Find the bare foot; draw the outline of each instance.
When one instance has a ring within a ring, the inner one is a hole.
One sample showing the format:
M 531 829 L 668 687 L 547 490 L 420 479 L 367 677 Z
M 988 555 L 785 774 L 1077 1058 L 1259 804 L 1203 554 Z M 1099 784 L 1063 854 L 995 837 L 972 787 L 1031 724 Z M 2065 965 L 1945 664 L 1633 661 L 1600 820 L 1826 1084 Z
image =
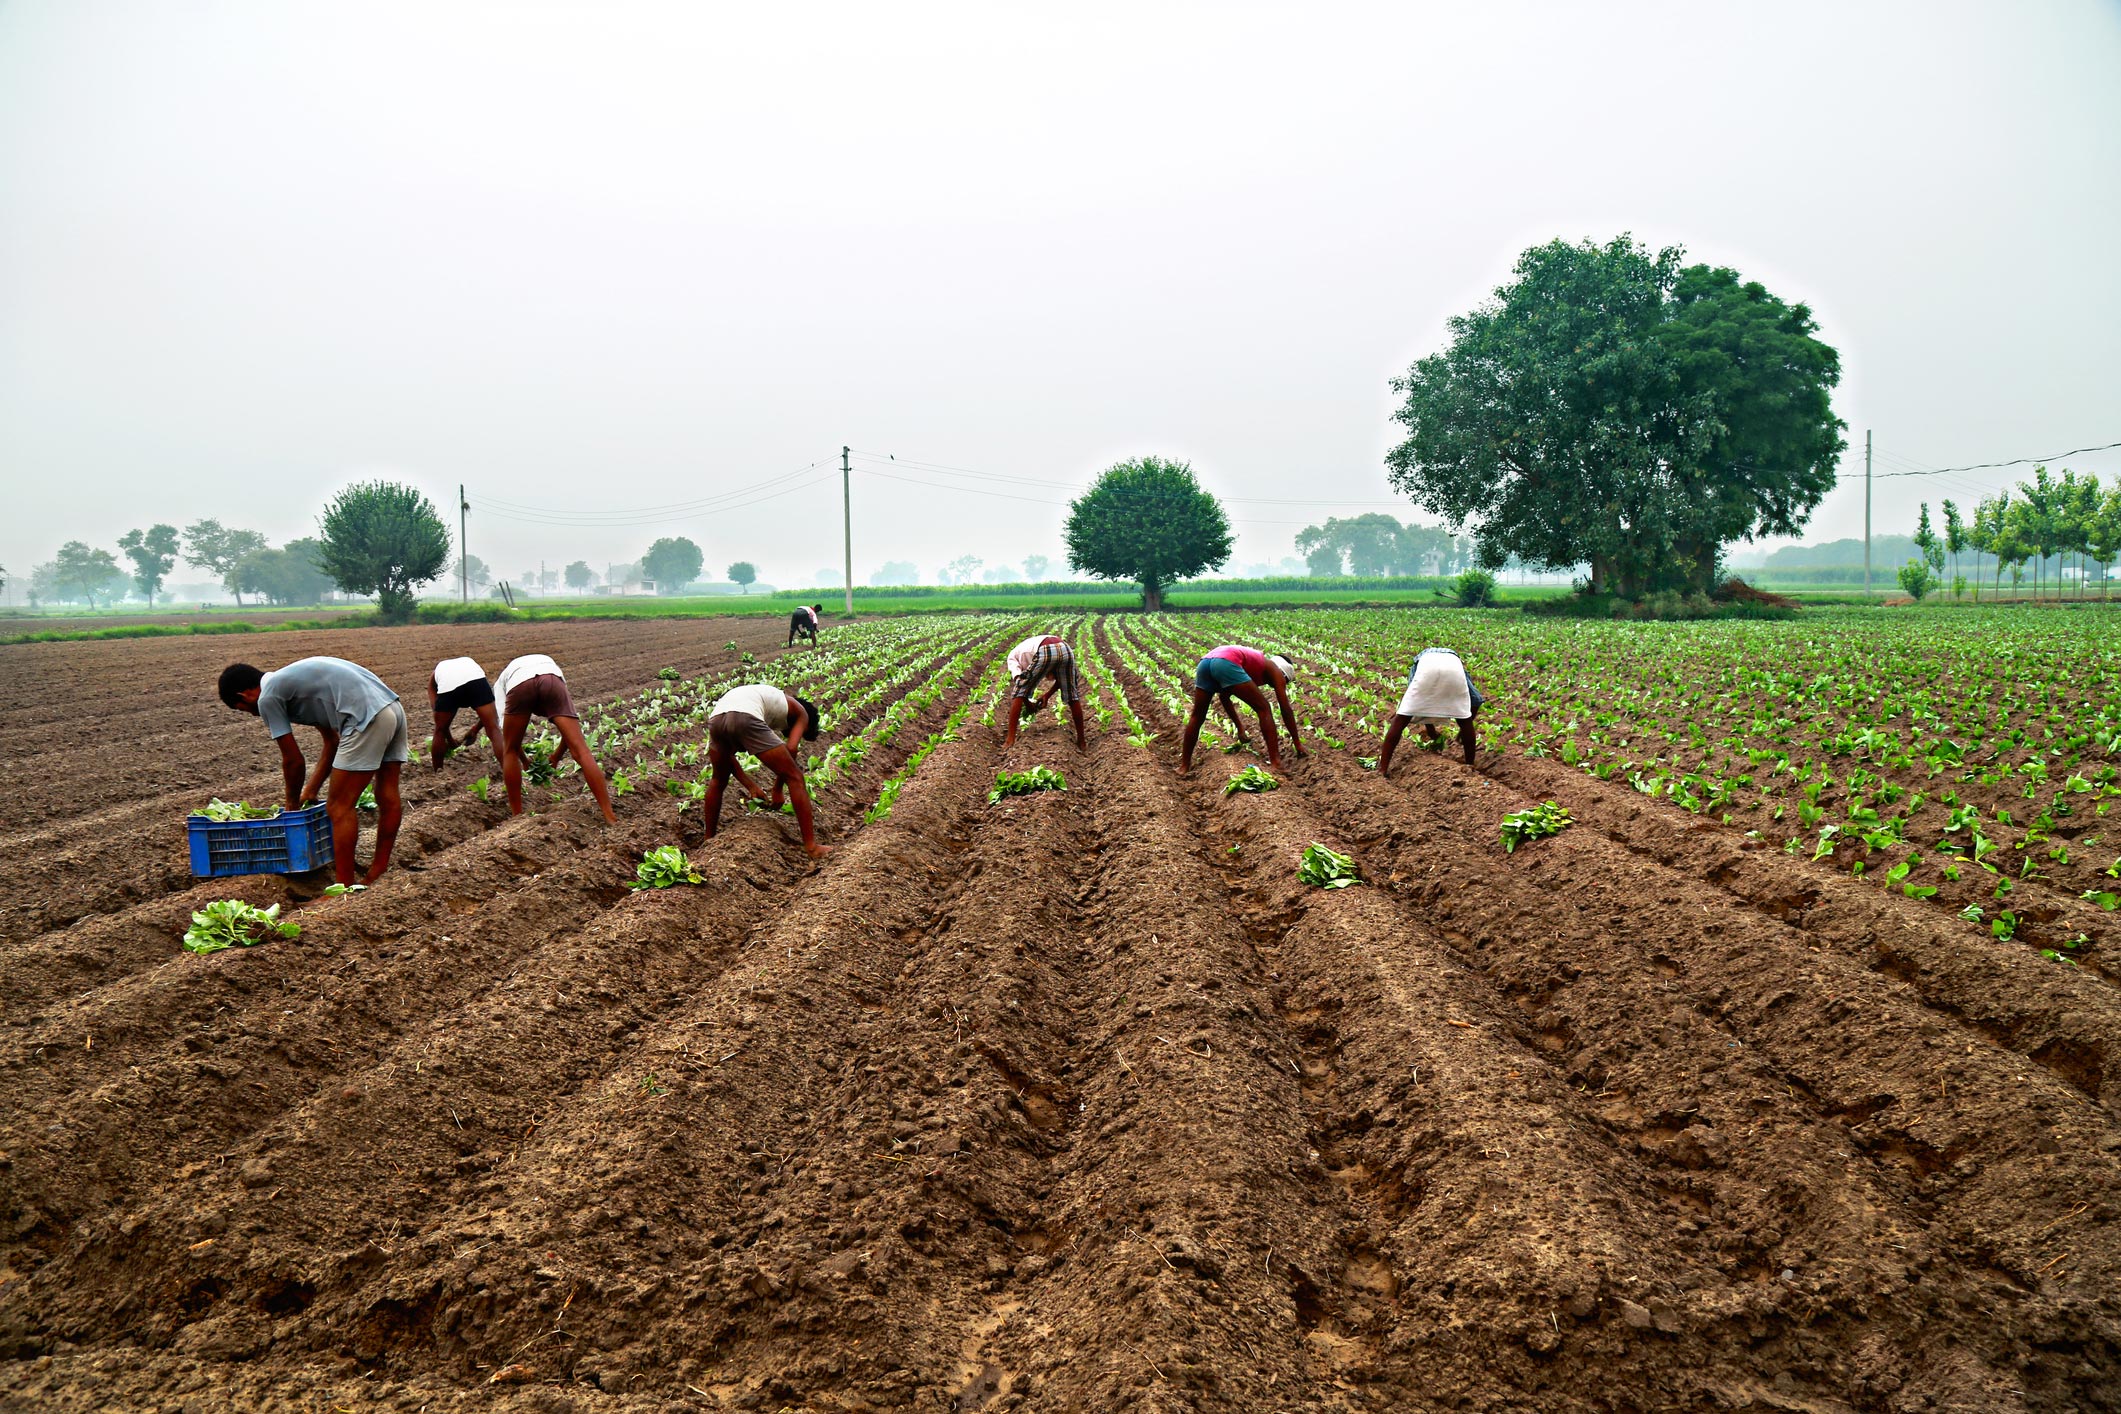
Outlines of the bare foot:
M 832 847 L 814 844 L 808 844 L 804 846 L 809 857 L 813 859 L 820 859 L 832 852 Z

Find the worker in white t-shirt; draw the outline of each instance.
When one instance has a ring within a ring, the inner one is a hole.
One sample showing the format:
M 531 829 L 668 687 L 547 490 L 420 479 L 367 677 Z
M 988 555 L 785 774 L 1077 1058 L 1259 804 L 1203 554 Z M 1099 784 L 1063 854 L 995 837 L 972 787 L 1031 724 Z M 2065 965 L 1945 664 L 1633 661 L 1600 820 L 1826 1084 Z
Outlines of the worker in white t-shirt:
M 1439 728 L 1455 727 L 1467 766 L 1474 765 L 1476 739 L 1474 719 L 1484 699 L 1456 652 L 1442 647 L 1429 647 L 1419 654 L 1410 672 L 1409 680 L 1383 741 L 1379 762 L 1380 775 L 1388 774 L 1393 754 L 1407 725 L 1417 725 L 1431 744 L 1440 742 Z
M 608 782 L 587 743 L 561 667 L 548 655 L 531 654 L 510 660 L 494 683 L 501 710 L 501 736 L 497 742 L 511 814 L 523 813 L 524 743 L 532 717 L 545 717 L 561 740 L 547 763 L 555 767 L 572 755 L 606 822 L 616 824 Z
M 431 672 L 427 693 L 433 715 L 433 734 L 430 745 L 431 768 L 438 769 L 453 751 L 471 746 L 483 730 L 491 747 L 499 753 L 501 730 L 495 706 L 495 694 L 479 662 L 468 656 L 442 660 Z M 450 725 L 459 709 L 474 712 L 475 721 L 461 740 L 454 737 Z
M 831 851 L 816 841 L 812 804 L 795 750 L 806 738 L 813 741 L 822 730 L 821 711 L 813 704 L 768 683 L 732 687 L 712 705 L 707 723 L 712 777 L 702 804 L 706 839 L 717 833 L 723 791 L 730 776 L 734 774 L 748 794 L 778 810 L 785 792 L 791 800 L 805 850 L 814 859 Z M 751 753 L 778 778 L 768 799 L 738 762 L 739 752 Z

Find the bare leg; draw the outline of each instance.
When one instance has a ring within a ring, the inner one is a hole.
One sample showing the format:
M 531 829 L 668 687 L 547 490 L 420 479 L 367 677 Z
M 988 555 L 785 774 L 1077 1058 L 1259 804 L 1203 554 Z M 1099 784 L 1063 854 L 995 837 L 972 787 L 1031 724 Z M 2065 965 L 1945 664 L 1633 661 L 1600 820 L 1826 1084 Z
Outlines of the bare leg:
M 1005 749 L 1014 745 L 1018 732 L 1019 723 L 1024 710 L 1024 699 L 1012 695 L 1009 701 L 1004 745 Z
M 1209 710 L 1212 699 L 1209 693 L 1196 687 L 1193 692 L 1192 706 L 1182 740 L 1181 774 L 1190 773 L 1193 755 L 1201 729 Z
M 505 787 L 511 814 L 522 814 L 524 809 L 522 794 L 522 744 L 530 719 L 526 714 L 517 714 L 506 719 L 503 741 L 500 746 Z
M 1087 744 L 1084 708 L 1079 698 L 1068 704 L 1075 727 L 1078 749 L 1087 750 Z
M 571 754 L 581 767 L 583 775 L 607 822 L 616 824 L 608 783 L 602 770 L 587 746 L 577 718 L 561 717 L 554 720 L 554 726 L 563 739 L 563 750 Z
M 711 781 L 702 803 L 705 831 L 704 838 L 712 839 L 717 832 L 723 792 L 735 763 L 735 752 L 718 742 L 710 742 Z
M 789 791 L 805 851 L 813 858 L 819 858 L 830 852 L 830 848 L 816 843 L 812 806 L 802 771 L 791 750 L 784 746 L 764 752 L 760 758 L 762 763 L 777 774 Z
M 401 785 L 402 763 L 391 762 L 383 764 L 376 776 L 375 791 L 378 807 L 378 825 L 375 845 L 371 863 L 363 878 L 364 883 L 373 884 L 387 871 L 402 818 Z
M 332 828 L 335 879 L 338 884 L 351 885 L 357 882 L 355 863 L 359 826 L 356 803 L 363 790 L 376 773 L 333 769 L 330 774 L 326 798 L 327 816 Z

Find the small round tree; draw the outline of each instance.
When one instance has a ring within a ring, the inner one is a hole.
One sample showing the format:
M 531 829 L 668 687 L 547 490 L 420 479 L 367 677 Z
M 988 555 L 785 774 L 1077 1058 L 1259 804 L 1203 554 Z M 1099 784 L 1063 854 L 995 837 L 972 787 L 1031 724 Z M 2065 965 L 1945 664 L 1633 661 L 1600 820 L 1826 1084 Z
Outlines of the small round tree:
M 564 571 L 565 584 L 571 589 L 579 591 L 589 588 L 594 580 L 594 573 L 585 561 L 578 560 L 569 564 Z
M 726 573 L 731 581 L 738 584 L 742 592 L 748 593 L 748 586 L 757 580 L 756 566 L 750 561 L 738 561 L 728 566 Z
M 382 619 L 392 624 L 409 621 L 416 606 L 415 588 L 439 577 L 449 560 L 450 534 L 432 502 L 414 487 L 381 480 L 351 485 L 330 502 L 319 520 L 320 534 L 314 561 L 344 592 L 360 595 L 375 594 Z
M 1225 564 L 1232 550 L 1232 536 L 1226 515 L 1217 498 L 1201 489 L 1188 464 L 1146 456 L 1114 465 L 1072 506 L 1065 532 L 1070 567 L 1101 579 L 1133 579 L 1140 584 L 1145 610 L 1161 611 L 1165 586 Z
M 642 559 L 642 568 L 646 577 L 655 583 L 659 594 L 675 594 L 698 576 L 704 561 L 703 553 L 694 541 L 684 537 L 665 537 L 654 542 Z

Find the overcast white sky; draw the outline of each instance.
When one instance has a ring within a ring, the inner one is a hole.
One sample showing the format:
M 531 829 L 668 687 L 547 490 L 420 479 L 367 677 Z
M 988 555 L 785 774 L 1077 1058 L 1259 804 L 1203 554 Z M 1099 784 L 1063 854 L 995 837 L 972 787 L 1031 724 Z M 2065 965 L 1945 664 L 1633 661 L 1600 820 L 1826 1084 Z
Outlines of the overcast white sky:
M 856 580 L 885 560 L 1019 562 L 1027 551 L 1059 557 L 1065 488 L 1134 453 L 1187 458 L 1240 522 L 1236 563 L 1279 558 L 1306 520 L 1394 506 L 1380 463 L 1396 432 L 1388 384 L 1537 241 L 1636 232 L 1810 302 L 1842 359 L 1852 453 L 1806 539 L 1861 533 L 1863 428 L 1876 428 L 1881 470 L 1999 460 L 2121 438 L 2121 7 L 2113 3 L 1636 5 L 896 5 L 111 3 L 0 3 L 0 560 L 19 575 L 71 537 L 111 547 L 128 527 L 208 516 L 293 539 L 345 481 L 380 474 L 416 481 L 446 509 L 469 487 L 473 549 L 510 577 L 543 560 L 626 560 L 670 532 L 790 585 L 840 563 L 838 475 L 783 498 L 682 518 L 647 510 L 836 467 L 840 445 L 1027 482 L 856 472 Z M 1918 499 L 1990 489 L 2017 472 L 1881 482 L 1878 528 L 1908 530 Z M 2121 474 L 2121 452 L 2071 464 Z

